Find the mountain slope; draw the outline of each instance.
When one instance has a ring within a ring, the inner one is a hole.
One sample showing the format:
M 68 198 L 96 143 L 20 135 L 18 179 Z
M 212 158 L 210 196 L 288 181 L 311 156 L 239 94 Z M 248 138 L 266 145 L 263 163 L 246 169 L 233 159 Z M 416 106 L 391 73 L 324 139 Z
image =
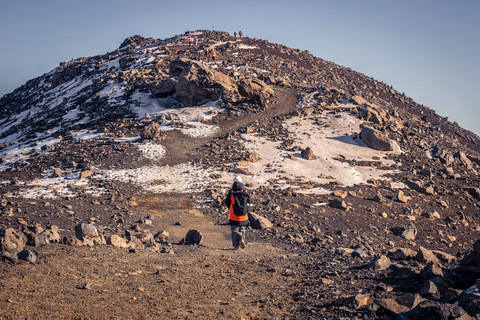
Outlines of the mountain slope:
M 29 237 L 28 249 L 46 263 L 8 265 L 19 258 L 2 244 L 5 282 L 0 304 L 3 310 L 16 310 L 16 314 L 46 317 L 116 317 L 127 318 L 186 316 L 201 318 L 216 316 L 255 318 L 324 318 L 353 317 L 376 318 L 394 313 L 374 299 L 395 298 L 405 293 L 418 293 L 428 278 L 423 276 L 430 261 L 394 255 L 401 248 L 421 252 L 421 247 L 437 250 L 448 290 L 429 298 L 447 304 L 461 299 L 457 290 L 473 284 L 458 262 L 478 237 L 480 138 L 387 85 L 352 70 L 321 59 L 303 51 L 257 39 L 233 37 L 224 32 L 201 30 L 162 40 L 135 36 L 126 39 L 118 49 L 103 55 L 72 60 L 31 81 L 0 99 L 0 164 L 2 240 L 9 227 Z M 241 175 L 253 196 L 252 212 L 268 218 L 273 224 L 271 228 L 248 231 L 248 247 L 244 253 L 231 250 L 222 200 L 235 174 Z M 59 309 L 51 314 L 26 298 L 33 285 L 17 286 L 29 267 L 38 271 L 33 287 L 46 282 L 37 298 L 48 297 L 48 289 L 62 292 L 63 305 L 48 299 L 48 305 Z M 124 311 L 112 311 L 100 305 L 87 312 L 81 306 L 94 304 L 98 297 L 84 293 L 83 279 Z M 203 245 L 191 247 L 180 244 L 189 229 L 197 229 L 205 235 Z M 77 235 L 75 228 L 88 221 L 102 234 L 93 239 Z M 389 267 L 365 267 L 383 255 L 391 260 Z M 95 273 L 81 257 L 101 261 Z M 127 310 L 132 296 L 137 302 L 134 317 Z M 365 306 L 356 305 L 359 291 L 365 294 Z M 114 289 L 130 283 L 127 296 Z M 126 245 L 113 249 L 114 236 Z M 44 238 L 57 245 L 39 246 Z M 232 279 L 239 285 L 228 288 L 224 284 Z M 127 252 L 135 253 L 125 258 L 114 258 Z M 173 253 L 172 257 L 162 259 L 161 253 Z M 194 292 L 195 300 L 182 303 Z M 70 257 L 57 257 L 58 249 Z M 181 283 L 181 272 L 190 274 Z M 162 231 L 168 231 L 170 238 L 162 238 Z M 225 298 L 233 295 L 239 305 Z M 80 291 L 79 301 L 70 301 Z M 53 271 L 54 278 L 41 275 Z M 138 279 L 124 282 L 123 276 Z M 105 265 L 111 265 L 115 278 Z M 197 46 L 188 42 L 195 37 Z M 213 309 L 203 308 L 213 302 Z M 159 299 L 158 290 L 166 294 Z

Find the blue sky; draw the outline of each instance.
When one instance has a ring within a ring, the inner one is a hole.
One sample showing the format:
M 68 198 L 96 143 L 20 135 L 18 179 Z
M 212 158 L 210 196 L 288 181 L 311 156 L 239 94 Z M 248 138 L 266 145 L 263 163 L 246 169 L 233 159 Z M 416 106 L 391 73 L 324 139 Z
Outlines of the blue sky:
M 242 30 L 245 36 L 261 39 L 308 51 L 313 55 L 353 69 L 391 85 L 420 103 L 432 108 L 439 114 L 480 135 L 480 109 L 477 95 L 480 85 L 480 0 L 445 1 L 441 0 L 394 1 L 378 0 L 348 0 L 324 1 L 320 0 L 276 1 L 220 1 L 166 0 L 162 1 L 86 0 L 82 1 L 56 0 L 0 0 L 0 96 L 12 91 L 29 80 L 50 71 L 62 62 L 75 58 L 100 54 L 116 49 L 126 37 L 138 34 L 145 37 L 166 38 L 191 30 L 212 29 L 231 32 Z

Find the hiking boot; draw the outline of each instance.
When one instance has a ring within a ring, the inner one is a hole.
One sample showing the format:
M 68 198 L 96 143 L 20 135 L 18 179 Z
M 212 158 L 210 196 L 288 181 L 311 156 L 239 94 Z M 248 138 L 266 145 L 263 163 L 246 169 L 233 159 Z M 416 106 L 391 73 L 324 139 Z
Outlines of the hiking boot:
M 240 243 L 240 247 L 243 249 L 245 249 L 245 241 L 243 236 L 241 236 Z
M 236 246 L 232 249 L 235 250 L 239 250 L 239 246 Z

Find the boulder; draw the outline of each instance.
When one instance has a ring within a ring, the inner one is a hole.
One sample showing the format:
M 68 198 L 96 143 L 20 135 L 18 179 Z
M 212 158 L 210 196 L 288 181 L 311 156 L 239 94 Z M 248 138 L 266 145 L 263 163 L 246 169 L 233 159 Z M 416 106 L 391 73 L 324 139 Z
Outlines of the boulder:
M 407 319 L 435 320 L 441 319 L 450 320 L 468 320 L 472 319 L 464 309 L 459 306 L 453 305 L 454 304 L 441 303 L 437 301 L 424 300 L 409 312 L 406 313 Z
M 42 233 L 47 243 L 60 243 L 61 239 L 60 235 L 59 234 L 54 227 L 46 230 Z
M 352 97 L 351 96 L 350 101 L 356 105 L 362 105 L 366 103 L 367 101 L 362 97 L 358 95 L 356 95 Z
M 423 297 L 430 298 L 434 298 L 438 299 L 440 297 L 440 293 L 438 290 L 437 286 L 430 280 L 425 282 L 421 290 L 420 291 L 420 295 Z
M 465 311 L 472 315 L 480 315 L 480 293 L 476 292 L 472 292 L 474 293 L 466 294 L 462 294 L 458 302 L 458 306 L 462 307 Z
M 302 158 L 308 160 L 312 160 L 316 159 L 316 157 L 313 153 L 313 152 L 310 147 L 306 147 L 308 148 L 302 150 L 301 153 Z
M 480 188 L 472 187 L 468 187 L 470 188 L 466 188 L 467 193 L 473 197 L 480 199 Z
M 149 83 L 149 87 L 150 91 L 155 97 L 160 98 L 166 98 L 174 94 L 176 90 L 176 86 L 178 81 L 174 78 L 169 77 L 158 81 L 153 81 Z
M 472 162 L 464 152 L 460 151 L 459 151 L 454 154 L 453 153 L 454 158 L 458 159 L 465 165 L 467 169 L 471 169 L 473 167 L 473 163 Z
M 436 146 L 434 146 L 431 150 L 432 155 L 440 160 L 441 163 L 447 166 L 451 165 L 454 161 L 455 160 L 452 153 L 440 148 Z
M 376 271 L 385 270 L 389 268 L 391 264 L 391 263 L 390 259 L 386 256 L 382 255 L 370 263 L 367 267 L 367 269 L 375 270 Z
M 409 311 L 416 307 L 418 304 L 424 300 L 419 294 L 406 294 L 396 298 L 382 299 L 375 300 L 375 303 L 384 309 L 390 312 L 397 314 L 404 313 Z
M 96 243 L 97 244 L 105 244 L 106 242 L 101 231 L 99 227 L 90 222 L 85 223 L 81 223 L 75 227 L 76 238 L 83 241 L 84 245 L 92 246 Z
M 85 237 L 94 238 L 99 236 L 98 230 L 96 226 L 92 223 L 88 222 L 89 223 L 81 223 L 75 227 L 76 237 L 82 241 Z
M 416 227 L 412 222 L 408 222 L 406 225 L 393 228 L 393 232 L 398 236 L 400 236 L 408 240 L 414 240 L 416 236 L 417 232 L 417 228 Z
M 374 299 L 372 295 L 370 294 L 357 294 L 357 295 L 349 297 L 343 300 L 342 304 L 348 308 L 354 310 L 356 310 L 368 305 L 372 304 Z
M 127 244 L 127 248 L 128 248 L 132 250 L 143 250 L 145 249 L 145 245 L 143 244 L 141 240 L 135 237 L 133 237 Z
M 161 130 L 161 126 L 157 123 L 154 122 L 147 126 L 146 125 L 144 129 L 140 134 L 140 136 L 142 141 L 147 140 L 161 140 L 162 136 Z
M 179 79 L 176 85 L 176 91 L 173 97 L 186 106 L 195 106 L 204 104 L 210 101 L 218 100 L 222 96 L 231 102 L 235 102 L 239 99 L 239 94 L 236 86 L 231 77 L 228 76 L 220 72 L 216 71 L 201 63 L 191 60 L 179 75 Z
M 420 262 L 431 263 L 439 264 L 440 263 L 438 259 L 434 253 L 432 251 L 420 246 L 419 250 L 417 252 L 417 256 L 416 254 L 415 260 Z
M 13 228 L 0 228 L 0 251 L 5 251 L 14 254 L 21 252 L 24 248 L 27 242 L 27 238 L 23 232 L 14 230 Z
M 24 250 L 20 252 L 17 255 L 19 259 L 27 261 L 31 263 L 35 263 L 37 261 L 37 257 L 36 256 L 32 251 L 28 250 Z
M 47 245 L 48 242 L 47 241 L 44 234 L 38 234 L 31 232 L 30 232 L 26 234 L 27 240 L 27 245 L 30 246 L 34 247 L 38 247 L 42 246 Z
M 426 281 L 431 279 L 435 277 L 440 277 L 441 279 L 444 275 L 442 267 L 437 264 L 433 263 L 429 263 L 424 269 L 421 274 L 422 274 L 422 278 Z
M 265 83 L 259 79 L 254 78 L 252 79 L 243 79 L 238 82 L 238 91 L 242 97 L 246 98 L 250 98 L 256 94 L 260 96 L 261 99 L 267 99 L 273 95 L 274 93 L 273 89 Z
M 188 231 L 183 241 L 183 244 L 190 245 L 195 245 L 193 244 L 200 245 L 203 243 L 203 236 L 198 230 L 192 229 Z
M 364 126 L 360 133 L 360 137 L 367 146 L 373 149 L 383 151 L 392 151 L 393 147 L 392 143 L 387 134 L 372 128 Z
M 384 111 L 379 107 L 375 105 L 367 105 L 366 107 L 360 110 L 360 114 L 362 118 L 366 121 L 378 124 L 382 124 L 388 121 L 388 116 L 386 112 Z
M 85 170 L 81 172 L 80 173 L 79 179 L 82 180 L 91 176 L 92 175 L 92 171 L 90 170 Z
M 154 237 L 155 240 L 159 242 L 165 242 L 169 240 L 170 235 L 168 231 L 161 231 L 157 233 L 156 233 Z
M 434 189 L 433 185 L 429 184 L 426 184 L 422 181 L 417 180 L 413 181 L 407 181 L 406 183 L 410 189 L 412 189 L 422 193 L 434 195 Z
M 412 198 L 410 196 L 406 196 L 402 190 L 399 190 L 397 196 L 398 203 L 399 202 L 404 203 L 408 203 Z
M 249 213 L 248 216 L 252 228 L 257 229 L 268 229 L 272 227 L 273 225 L 268 219 L 262 216 L 255 213 Z
M 332 194 L 335 196 L 339 197 L 343 199 L 347 197 L 348 193 L 347 191 L 341 190 L 334 190 Z
M 255 163 L 259 160 L 259 156 L 257 152 L 253 152 L 255 153 L 250 153 L 247 155 L 246 155 L 244 159 L 249 162 Z
M 415 257 L 417 254 L 417 252 L 413 250 L 406 248 L 399 248 L 393 253 L 392 258 L 394 260 L 407 260 L 415 258 Z
M 107 243 L 116 247 L 126 248 L 127 246 L 127 244 L 126 239 L 122 238 L 119 236 L 115 234 L 107 238 Z
M 329 205 L 336 208 L 344 210 L 347 210 L 348 208 L 348 207 L 345 201 L 336 199 L 331 199 L 333 200 L 329 200 Z

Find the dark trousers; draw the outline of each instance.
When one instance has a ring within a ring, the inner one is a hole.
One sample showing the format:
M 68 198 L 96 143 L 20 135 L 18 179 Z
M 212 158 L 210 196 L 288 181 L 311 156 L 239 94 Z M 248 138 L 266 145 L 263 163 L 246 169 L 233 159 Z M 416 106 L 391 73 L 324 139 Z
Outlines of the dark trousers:
M 232 246 L 236 247 L 240 246 L 240 243 L 241 237 L 242 235 L 245 240 L 246 226 L 242 225 L 231 225 Z

